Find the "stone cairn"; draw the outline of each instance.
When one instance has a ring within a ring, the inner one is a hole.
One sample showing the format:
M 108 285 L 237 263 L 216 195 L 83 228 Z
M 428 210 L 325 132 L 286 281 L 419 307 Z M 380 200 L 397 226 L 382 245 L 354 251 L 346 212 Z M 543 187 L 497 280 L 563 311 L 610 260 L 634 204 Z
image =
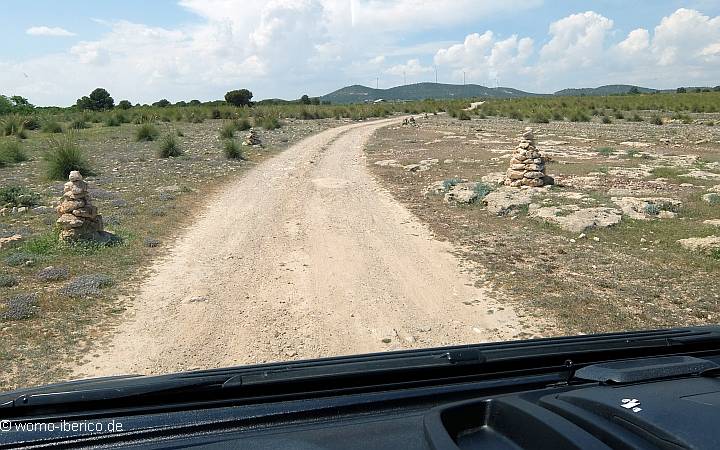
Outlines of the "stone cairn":
M 103 231 L 102 215 L 97 214 L 97 207 L 93 206 L 88 191 L 88 186 L 79 171 L 70 171 L 69 180 L 64 186 L 64 192 L 60 204 L 56 209 L 59 215 L 57 222 L 62 228 L 60 239 L 64 241 L 88 240 L 99 241 L 108 241 L 113 235 Z
M 254 129 L 250 129 L 248 133 L 245 137 L 243 143 L 242 141 L 242 145 L 247 146 L 252 146 L 261 145 L 261 141 L 257 133 Z
M 550 177 L 545 176 L 545 160 L 536 148 L 532 128 L 527 127 L 523 133 L 520 141 L 513 153 L 510 162 L 510 167 L 507 171 L 503 185 L 515 187 L 527 186 L 532 187 L 540 187 L 549 183 Z

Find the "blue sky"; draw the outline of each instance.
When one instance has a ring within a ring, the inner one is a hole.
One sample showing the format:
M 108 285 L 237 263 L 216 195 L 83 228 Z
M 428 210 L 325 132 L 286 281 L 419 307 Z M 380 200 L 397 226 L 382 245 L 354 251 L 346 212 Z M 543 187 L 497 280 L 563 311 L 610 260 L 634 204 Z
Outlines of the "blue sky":
M 464 72 L 468 82 L 487 85 L 499 84 L 536 92 L 552 92 L 561 88 L 626 83 L 665 88 L 687 85 L 720 85 L 720 2 L 703 0 L 685 2 L 672 0 L 650 1 L 449 0 L 244 0 L 62 1 L 29 1 L 20 8 L 6 8 L 3 12 L 2 40 L 13 44 L 0 47 L 0 94 L 22 95 L 39 105 L 68 105 L 98 86 L 106 87 L 117 100 L 124 98 L 143 103 L 167 97 L 170 101 L 221 98 L 228 89 L 247 87 L 259 98 L 296 98 L 303 94 L 320 95 L 349 84 L 374 85 L 377 77 L 381 87 L 434 80 L 436 67 L 440 82 L 461 83 Z

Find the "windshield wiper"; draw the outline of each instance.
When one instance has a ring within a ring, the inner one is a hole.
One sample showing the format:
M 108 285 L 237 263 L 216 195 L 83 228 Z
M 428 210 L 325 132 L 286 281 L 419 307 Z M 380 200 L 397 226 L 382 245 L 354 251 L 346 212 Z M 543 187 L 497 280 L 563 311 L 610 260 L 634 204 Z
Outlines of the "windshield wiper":
M 720 327 L 700 327 L 694 328 L 556 338 L 472 345 L 442 349 L 413 350 L 242 367 L 146 377 L 134 376 L 82 380 L 0 394 L 0 416 L 34 410 L 53 410 L 64 406 L 108 405 L 112 402 L 133 399 L 133 404 L 163 403 L 170 404 L 188 400 L 221 399 L 239 395 L 243 397 L 326 391 L 393 384 L 397 386 L 463 377 L 500 376 L 504 373 L 567 371 L 567 362 L 572 361 L 575 367 L 603 360 L 643 357 L 692 351 L 720 350 Z

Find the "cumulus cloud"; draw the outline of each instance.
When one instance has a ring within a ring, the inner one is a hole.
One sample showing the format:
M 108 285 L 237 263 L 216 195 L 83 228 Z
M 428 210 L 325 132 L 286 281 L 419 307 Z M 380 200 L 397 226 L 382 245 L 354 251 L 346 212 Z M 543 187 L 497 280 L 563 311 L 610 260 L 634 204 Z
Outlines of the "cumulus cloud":
M 49 36 L 62 37 L 75 36 L 75 33 L 69 31 L 63 28 L 59 27 L 35 26 L 26 29 L 26 34 L 34 36 Z
M 602 59 L 602 55 L 606 37 L 613 26 L 612 20 L 592 11 L 588 11 L 580 14 L 573 14 L 550 24 L 549 31 L 551 38 L 549 42 L 543 46 L 540 52 L 541 60 L 548 62 L 547 66 L 557 70 L 565 70 L 575 66 L 588 67 Z
M 648 49 L 650 40 L 650 35 L 647 29 L 639 28 L 632 31 L 628 34 L 627 38 L 620 42 L 617 47 L 621 55 L 629 56 L 633 56 Z
M 427 30 L 443 29 L 442 39 L 456 27 L 474 23 L 491 15 L 537 6 L 541 0 L 459 0 L 442 4 L 428 0 L 246 0 L 179 0 L 180 5 L 199 19 L 176 27 L 159 27 L 124 21 L 98 21 L 108 30 L 97 39 L 76 42 L 63 52 L 10 61 L 0 61 L 0 85 L 9 93 L 23 94 L 38 104 L 68 104 L 101 84 L 116 97 L 148 103 L 164 97 L 174 101 L 189 98 L 211 99 L 221 97 L 226 90 L 249 86 L 258 97 L 296 98 L 303 94 L 316 95 L 354 83 L 372 84 L 380 74 L 399 83 L 404 72 L 410 82 L 430 76 L 436 64 L 441 82 L 460 82 L 466 74 L 468 82 L 493 85 L 498 78 L 503 85 L 544 92 L 571 86 L 584 86 L 611 83 L 629 83 L 663 87 L 676 85 L 713 83 L 720 77 L 720 17 L 709 17 L 695 10 L 681 8 L 663 18 L 655 27 L 618 31 L 612 19 L 592 11 L 570 14 L 549 24 L 546 36 L 507 35 L 483 28 L 454 41 L 433 41 Z M 35 35 L 67 35 L 67 30 L 34 26 L 26 32 Z
M 513 35 L 505 39 L 497 39 L 491 30 L 482 34 L 474 33 L 467 36 L 463 43 L 453 45 L 445 49 L 439 49 L 434 58 L 435 64 L 450 68 L 453 81 L 461 80 L 463 75 L 469 76 L 473 82 L 480 83 L 493 84 L 498 77 L 502 77 L 505 85 L 505 76 L 509 76 L 508 81 L 512 81 L 530 69 L 526 66 L 528 58 L 532 55 L 534 44 L 532 38 Z
M 492 31 L 468 34 L 462 43 L 454 44 L 438 50 L 435 56 L 435 63 L 450 68 L 455 81 L 465 72 L 489 84 L 498 76 L 507 85 L 545 92 L 571 86 L 587 86 L 615 83 L 645 84 L 654 87 L 671 87 L 690 84 L 713 84 L 720 75 L 720 17 L 711 18 L 695 10 L 681 8 L 665 17 L 652 30 L 637 28 L 622 36 L 615 27 L 612 19 L 592 11 L 569 15 L 551 23 L 548 28 L 548 38 L 536 53 L 532 38 L 514 36 L 500 40 Z M 620 41 L 613 42 L 615 35 L 620 35 Z
M 433 72 L 434 68 L 430 66 L 424 66 L 420 63 L 419 59 L 409 59 L 406 63 L 402 64 L 398 64 L 391 67 L 386 70 L 386 73 L 397 76 L 403 76 L 405 75 L 413 77 L 426 73 Z

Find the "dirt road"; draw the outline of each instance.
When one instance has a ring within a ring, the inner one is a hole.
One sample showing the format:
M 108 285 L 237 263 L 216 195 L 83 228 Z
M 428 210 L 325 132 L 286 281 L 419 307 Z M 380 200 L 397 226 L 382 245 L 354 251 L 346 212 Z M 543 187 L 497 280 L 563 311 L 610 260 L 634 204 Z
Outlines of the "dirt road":
M 496 340 L 514 335 L 521 329 L 518 319 L 508 306 L 496 303 L 483 288 L 475 288 L 446 243 L 437 242 L 422 224 L 378 185 L 366 169 L 362 148 L 375 129 L 400 120 L 396 118 L 333 128 L 305 140 L 258 166 L 214 198 L 209 206 L 198 205 L 196 223 L 184 232 L 167 256 L 158 262 L 132 302 L 127 319 L 118 326 L 108 344 L 99 347 L 75 371 L 74 378 L 125 373 L 152 374 L 250 363 Z

